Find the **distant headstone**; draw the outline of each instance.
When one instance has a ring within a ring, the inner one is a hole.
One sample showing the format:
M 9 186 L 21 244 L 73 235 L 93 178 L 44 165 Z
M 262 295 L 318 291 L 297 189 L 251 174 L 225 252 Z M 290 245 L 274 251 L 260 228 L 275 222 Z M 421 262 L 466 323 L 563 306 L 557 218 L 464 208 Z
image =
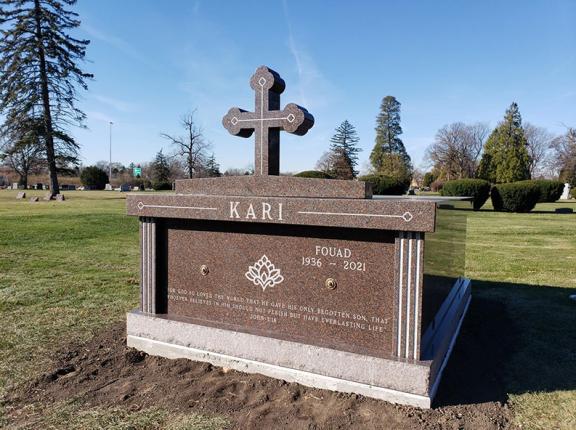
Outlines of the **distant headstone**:
M 56 200 L 59 201 L 65 201 L 65 196 L 62 194 L 57 194 L 56 196 Z
M 43 200 L 49 201 L 54 199 L 53 198 L 53 197 L 51 193 L 52 192 L 48 192 L 48 194 L 47 192 L 43 198 Z
M 18 188 L 18 183 L 13 183 L 12 185 L 12 189 L 15 190 L 19 189 Z
M 120 191 L 123 192 L 127 192 L 131 191 L 131 188 L 129 184 L 125 183 L 120 186 Z
M 35 189 L 38 190 L 42 190 L 44 189 L 44 185 L 42 183 L 38 183 L 35 185 Z
M 113 189 L 112 185 L 108 183 L 108 184 L 105 185 L 105 190 L 108 191 L 113 191 Z
M 16 199 L 25 199 L 26 197 L 26 193 L 24 192 L 19 192 L 17 195 Z
M 560 200 L 566 200 L 570 199 L 570 195 L 571 187 L 569 183 L 565 183 L 564 186 L 563 192 L 560 198 Z
M 37 202 L 39 201 L 39 197 L 35 196 L 30 198 L 30 202 Z
M 134 191 L 138 191 L 141 189 L 137 186 L 136 186 L 131 189 Z

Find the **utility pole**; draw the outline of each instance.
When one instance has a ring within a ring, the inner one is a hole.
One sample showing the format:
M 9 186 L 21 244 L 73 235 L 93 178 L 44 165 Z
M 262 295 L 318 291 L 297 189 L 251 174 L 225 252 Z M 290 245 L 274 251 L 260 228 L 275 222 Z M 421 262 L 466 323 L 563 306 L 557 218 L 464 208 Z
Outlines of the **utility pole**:
M 109 181 L 110 185 L 112 181 L 112 127 L 113 123 L 111 120 L 109 123 Z

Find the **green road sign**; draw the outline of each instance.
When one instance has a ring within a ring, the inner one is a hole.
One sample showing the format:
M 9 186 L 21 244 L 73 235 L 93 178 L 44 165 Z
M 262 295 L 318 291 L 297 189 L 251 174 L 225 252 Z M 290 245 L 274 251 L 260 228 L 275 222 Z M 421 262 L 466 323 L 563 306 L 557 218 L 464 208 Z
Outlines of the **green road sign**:
M 139 167 L 134 167 L 133 170 L 133 176 L 141 176 L 141 168 Z

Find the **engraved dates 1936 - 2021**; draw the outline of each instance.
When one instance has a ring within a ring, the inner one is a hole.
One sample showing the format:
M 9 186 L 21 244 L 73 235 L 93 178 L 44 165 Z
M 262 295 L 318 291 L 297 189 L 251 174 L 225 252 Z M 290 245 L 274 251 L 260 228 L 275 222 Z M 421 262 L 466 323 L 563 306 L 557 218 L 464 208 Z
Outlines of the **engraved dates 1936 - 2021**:
M 304 256 L 301 257 L 301 262 L 302 266 L 313 267 L 331 266 L 343 269 L 344 270 L 351 271 L 366 272 L 366 262 L 358 259 L 354 257 L 351 249 L 345 248 L 316 245 L 314 248 L 312 255 Z

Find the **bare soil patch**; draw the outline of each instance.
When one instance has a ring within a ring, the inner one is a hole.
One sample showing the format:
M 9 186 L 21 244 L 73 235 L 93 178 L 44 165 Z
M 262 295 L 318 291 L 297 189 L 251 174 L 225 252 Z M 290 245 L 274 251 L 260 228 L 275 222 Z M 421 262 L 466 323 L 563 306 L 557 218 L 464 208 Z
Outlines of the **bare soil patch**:
M 502 321 L 493 318 L 488 324 L 479 315 L 503 315 L 497 304 L 478 300 L 473 304 L 445 375 L 433 409 L 428 410 L 396 405 L 355 395 L 330 392 L 270 378 L 214 367 L 210 364 L 154 357 L 126 347 L 124 323 L 117 324 L 100 331 L 87 343 L 70 345 L 56 358 L 53 369 L 30 382 L 11 391 L 3 402 L 12 425 L 24 424 L 31 418 L 26 412 L 31 404 L 41 408 L 60 401 L 77 400 L 87 407 L 124 407 L 132 411 L 154 407 L 182 413 L 188 412 L 223 415 L 229 418 L 233 428 L 250 429 L 274 428 L 315 429 L 371 428 L 376 429 L 512 429 L 512 414 L 507 406 L 501 372 L 501 361 L 507 355 L 501 346 L 507 344 L 502 338 Z M 495 348 L 494 336 L 500 346 Z

